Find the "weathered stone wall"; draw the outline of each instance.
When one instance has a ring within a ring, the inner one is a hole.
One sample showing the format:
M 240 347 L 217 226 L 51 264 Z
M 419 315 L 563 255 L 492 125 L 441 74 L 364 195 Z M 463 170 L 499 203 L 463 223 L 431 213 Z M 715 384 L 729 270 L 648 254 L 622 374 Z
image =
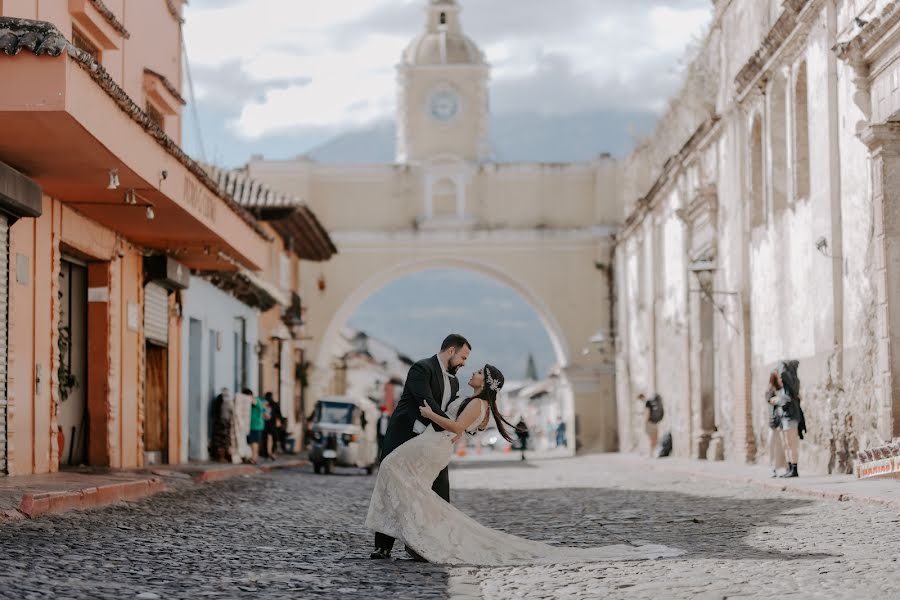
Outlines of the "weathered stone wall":
M 900 20 L 898 2 L 840 2 L 837 8 L 822 0 L 789 0 L 785 3 L 738 0 L 717 5 L 711 28 L 686 73 L 685 84 L 654 132 L 625 163 L 624 174 L 626 225 L 616 246 L 618 277 L 617 377 L 619 400 L 623 450 L 635 449 L 642 436 L 641 418 L 623 411 L 638 393 L 657 391 L 667 398 L 664 430 L 672 432 L 676 454 L 750 462 L 764 455 L 768 434 L 768 409 L 763 397 L 770 371 L 782 358 L 798 359 L 808 431 L 800 459 L 809 472 L 848 472 L 856 450 L 896 435 L 893 399 L 900 382 L 891 375 L 900 354 L 892 314 L 900 304 L 900 283 L 893 267 L 900 210 L 891 197 L 900 147 L 894 128 L 871 130 L 900 111 L 900 49 L 874 43 Z M 713 310 L 712 333 L 701 326 L 703 310 Z M 658 266 L 647 279 L 646 257 L 656 255 Z M 853 19 L 858 15 L 871 24 L 861 27 Z M 711 417 L 716 430 L 705 437 Z M 712 344 L 712 360 L 701 353 Z M 712 194 L 711 210 L 702 199 Z

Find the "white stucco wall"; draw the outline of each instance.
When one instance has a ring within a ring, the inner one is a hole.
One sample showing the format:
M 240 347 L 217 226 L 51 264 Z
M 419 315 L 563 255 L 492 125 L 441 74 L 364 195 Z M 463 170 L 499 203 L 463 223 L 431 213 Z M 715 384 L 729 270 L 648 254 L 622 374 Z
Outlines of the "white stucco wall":
M 857 448 L 869 446 L 891 436 L 890 389 L 886 400 L 875 397 L 884 384 L 874 370 L 890 368 L 886 309 L 880 298 L 895 298 L 895 291 L 878 282 L 878 240 L 872 238 L 882 218 L 874 206 L 870 152 L 858 134 L 872 123 L 881 123 L 900 111 L 900 48 L 880 46 L 869 72 L 871 112 L 863 112 L 860 73 L 838 58 L 833 48 L 861 33 L 854 16 L 872 21 L 891 4 L 883 0 L 842 2 L 836 13 L 829 3 L 812 3 L 795 19 L 793 32 L 765 66 L 767 76 L 735 94 L 737 76 L 782 14 L 783 3 L 739 0 L 715 5 L 716 17 L 698 62 L 713 62 L 714 83 L 689 69 L 688 83 L 654 134 L 625 164 L 624 205 L 632 218 L 616 245 L 617 265 L 624 270 L 617 292 L 620 337 L 617 360 L 618 391 L 632 396 L 654 385 L 649 369 L 656 377 L 656 385 L 682 389 L 683 361 L 679 352 L 679 314 L 690 314 L 698 298 L 688 292 L 686 312 L 677 305 L 679 281 L 674 272 L 685 273 L 688 289 L 698 282 L 670 252 L 677 243 L 676 225 L 666 217 L 678 192 L 688 205 L 703 186 L 713 186 L 717 200 L 716 239 L 712 287 L 716 292 L 714 347 L 716 420 L 726 459 L 744 461 L 763 453 L 767 435 L 766 405 L 762 396 L 770 370 L 780 358 L 800 359 L 804 409 L 809 430 L 800 455 L 809 472 L 847 471 Z M 804 62 L 807 70 L 810 186 L 808 198 L 796 192 L 796 100 L 792 97 L 796 75 Z M 766 191 L 765 221 L 750 228 L 750 126 L 754 115 L 762 116 Z M 666 427 L 677 438 L 690 427 L 685 411 L 692 412 L 696 425 L 698 385 L 690 381 L 688 404 L 667 403 Z M 772 80 L 785 76 L 788 90 L 785 136 L 776 135 Z M 710 86 L 718 90 L 716 105 L 704 114 L 691 99 Z M 779 183 L 774 142 L 786 140 L 787 178 Z M 647 279 L 645 267 L 655 244 L 663 248 L 654 282 Z M 621 414 L 627 402 L 620 398 L 620 426 L 633 429 L 624 439 L 638 439 L 640 423 Z M 662 286 L 655 310 L 648 309 L 645 287 Z M 786 189 L 786 207 L 773 208 L 773 189 Z M 690 138 L 704 118 L 708 124 L 706 138 Z M 696 319 L 687 319 L 687 337 L 695 336 Z M 637 200 L 650 192 L 654 182 L 660 182 L 642 207 Z M 888 228 L 896 211 L 886 208 L 884 218 Z M 691 452 L 676 442 L 675 454 Z M 662 180 L 663 164 L 670 159 L 669 170 Z M 815 247 L 820 238 L 828 243 L 821 251 Z M 687 249 L 690 245 L 690 226 L 686 227 Z
M 244 319 L 246 326 L 246 342 L 252 351 L 248 361 L 248 376 L 249 388 L 257 393 L 258 366 L 254 348 L 258 340 L 257 330 L 259 313 L 201 278 L 191 277 L 189 288 L 182 295 L 182 378 L 183 412 L 181 416 L 181 438 L 188 443 L 183 443 L 180 461 L 208 459 L 209 430 L 207 424 L 210 401 L 224 388 L 228 388 L 234 395 L 235 379 L 234 367 L 235 357 L 234 334 L 237 330 L 236 319 Z M 202 326 L 202 335 L 200 359 L 201 415 L 200 437 L 196 446 L 199 451 L 198 455 L 189 457 L 190 408 L 191 398 L 189 393 L 191 377 L 190 366 L 190 342 L 191 318 L 200 321 Z M 210 336 L 220 332 L 222 339 L 221 347 L 215 354 L 213 385 L 210 389 Z

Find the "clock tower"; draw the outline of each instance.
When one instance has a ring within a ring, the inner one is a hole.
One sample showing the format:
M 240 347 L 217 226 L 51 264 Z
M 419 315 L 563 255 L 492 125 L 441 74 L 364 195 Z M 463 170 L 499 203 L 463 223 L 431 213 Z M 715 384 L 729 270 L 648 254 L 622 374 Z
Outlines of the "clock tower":
M 425 31 L 410 43 L 405 51 L 398 69 L 399 86 L 396 159 L 400 163 L 424 163 L 435 160 L 454 160 L 471 164 L 488 158 L 488 90 L 489 68 L 481 51 L 474 42 L 463 34 L 460 22 L 461 9 L 456 0 L 428 0 Z

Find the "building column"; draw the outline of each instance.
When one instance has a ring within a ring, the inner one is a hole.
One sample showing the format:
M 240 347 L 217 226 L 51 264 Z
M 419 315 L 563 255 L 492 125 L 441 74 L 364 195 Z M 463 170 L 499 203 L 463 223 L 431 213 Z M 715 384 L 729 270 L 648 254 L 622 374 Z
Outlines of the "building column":
M 696 189 L 683 215 L 687 228 L 686 252 L 689 260 L 689 293 L 690 385 L 692 430 L 691 449 L 692 458 L 721 460 L 724 451 L 722 435 L 718 430 L 715 397 L 715 358 L 714 354 L 716 293 L 715 286 L 715 274 L 717 269 L 718 249 L 717 217 L 718 213 L 718 195 L 716 185 L 709 184 Z
M 893 378 L 894 371 L 900 372 L 900 123 L 890 122 L 883 124 L 871 125 L 861 132 L 860 137 L 870 150 L 870 185 L 874 222 L 873 231 L 874 259 L 872 267 L 876 292 L 876 359 L 874 369 L 878 412 L 878 430 L 884 441 L 900 435 L 900 419 L 895 418 L 900 412 L 900 377 Z

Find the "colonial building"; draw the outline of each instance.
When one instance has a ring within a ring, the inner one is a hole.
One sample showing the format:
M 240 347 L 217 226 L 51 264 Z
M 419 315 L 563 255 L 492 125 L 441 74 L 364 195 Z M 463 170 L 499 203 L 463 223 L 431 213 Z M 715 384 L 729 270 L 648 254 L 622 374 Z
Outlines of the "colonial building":
M 591 345 L 590 339 L 600 332 L 610 339 L 611 311 L 610 261 L 614 230 L 621 213 L 618 170 L 609 157 L 573 164 L 498 163 L 491 156 L 489 141 L 489 65 L 478 45 L 464 34 L 457 0 L 428 0 L 423 30 L 402 53 L 398 67 L 398 97 L 396 159 L 395 164 L 325 165 L 302 158 L 282 161 L 254 160 L 247 166 L 250 175 L 306 200 L 329 231 L 341 253 L 321 269 L 318 280 L 305 282 L 302 295 L 309 308 L 313 394 L 325 393 L 332 379 L 333 358 L 344 325 L 364 299 L 391 280 L 428 268 L 461 268 L 481 273 L 509 285 L 531 304 L 546 326 L 556 354 L 569 431 L 577 431 L 583 448 L 617 449 L 612 348 Z M 448 290 L 448 295 L 465 303 L 464 290 Z M 490 332 L 465 332 L 477 346 L 479 337 Z
M 642 442 L 638 392 L 659 392 L 665 400 L 664 430 L 672 431 L 676 455 L 743 462 L 756 460 L 766 443 L 769 426 L 763 393 L 771 370 L 781 358 L 799 359 L 808 435 L 801 445 L 801 465 L 818 472 L 848 472 L 857 450 L 900 435 L 900 203 L 893 200 L 900 171 L 900 86 L 900 43 L 895 33 L 900 21 L 900 3 L 888 1 L 736 0 L 714 3 L 713 21 L 689 68 L 683 90 L 672 101 L 654 133 L 626 162 L 623 183 L 626 223 L 615 245 L 617 316 L 616 361 L 620 432 L 624 450 L 636 449 Z
M 272 320 L 300 327 L 300 305 L 295 299 L 298 257 L 319 260 L 335 248 L 302 206 L 292 206 L 275 218 L 251 203 L 243 203 L 180 148 L 182 0 L 148 2 L 141 0 L 44 2 L 17 0 L 0 2 L 0 87 L 0 333 L 0 473 L 19 474 L 51 472 L 70 464 L 133 468 L 154 461 L 174 462 L 203 453 L 191 453 L 188 445 L 204 441 L 190 437 L 190 417 L 203 399 L 192 386 L 190 358 L 199 341 L 202 355 L 220 364 L 219 351 L 232 347 L 237 317 L 246 318 L 238 361 L 231 356 L 220 372 L 240 363 L 242 378 L 233 385 L 254 383 L 242 374 L 256 371 L 257 341 L 271 339 L 271 326 L 239 294 L 247 291 L 265 298 L 273 278 L 288 276 L 278 288 L 281 309 Z M 199 310 L 214 317 L 226 313 L 226 324 L 196 339 L 193 304 L 213 299 Z M 277 359 L 294 376 L 292 346 Z M 204 382 L 220 383 L 207 369 Z M 238 288 L 237 295 L 213 295 Z M 293 386 L 278 388 L 293 397 Z M 304 335 L 301 328 L 284 339 Z M 233 286 L 247 278 L 250 285 Z
M 385 341 L 349 327 L 345 327 L 341 333 L 341 338 L 336 354 L 333 380 L 329 389 L 329 394 L 368 398 L 390 413 L 398 402 L 408 373 L 414 361 Z

